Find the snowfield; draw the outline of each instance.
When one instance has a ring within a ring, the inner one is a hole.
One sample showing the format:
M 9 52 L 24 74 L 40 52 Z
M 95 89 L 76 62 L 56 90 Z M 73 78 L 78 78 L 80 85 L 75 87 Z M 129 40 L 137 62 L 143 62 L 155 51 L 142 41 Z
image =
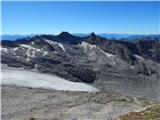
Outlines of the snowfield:
M 40 73 L 33 71 L 27 71 L 23 69 L 5 68 L 2 69 L 1 80 L 1 84 L 5 84 L 16 85 L 30 87 L 39 87 L 52 89 L 57 90 L 61 90 L 78 91 L 84 91 L 93 92 L 98 91 L 98 89 L 87 84 L 83 83 L 72 82 L 62 78 L 52 75 Z

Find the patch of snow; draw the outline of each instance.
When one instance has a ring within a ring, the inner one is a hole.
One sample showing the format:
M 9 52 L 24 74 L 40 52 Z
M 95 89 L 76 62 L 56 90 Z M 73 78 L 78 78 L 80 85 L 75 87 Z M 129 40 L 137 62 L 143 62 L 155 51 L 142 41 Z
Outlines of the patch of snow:
M 0 46 L 0 50 L 4 52 L 7 52 L 9 50 L 7 48 L 1 47 Z
M 27 48 L 26 56 L 27 55 L 26 61 L 28 62 L 30 59 L 30 57 L 32 57 L 34 53 L 33 52 L 31 56 L 30 53 L 31 48 L 33 50 L 35 50 L 35 48 L 34 48 L 29 45 L 21 44 L 23 45 L 19 45 L 26 48 Z
M 46 50 L 43 55 L 44 56 L 48 54 L 48 52 Z
M 43 49 L 38 49 L 33 47 L 29 45 L 22 44 L 21 47 L 27 48 L 28 49 L 26 55 L 27 53 L 27 61 L 29 61 L 29 57 L 35 57 L 35 52 L 39 52 L 43 53 L 43 56 L 48 54 L 48 52 L 47 51 L 43 51 Z M 31 50 L 30 52 L 31 49 L 32 51 L 32 55 L 30 55 Z
M 79 45 L 84 48 L 84 49 L 86 53 L 87 49 L 93 49 L 98 47 L 96 45 L 92 45 L 86 42 L 83 42 Z
M 113 57 L 115 55 L 105 52 L 99 48 L 103 54 L 104 53 L 107 57 Z
M 144 60 L 144 58 L 138 55 L 134 55 L 137 59 Z
M 34 45 L 34 42 L 31 42 L 32 45 Z
M 32 53 L 31 57 L 35 57 L 35 51 L 32 51 Z
M 27 55 L 26 61 L 28 62 L 29 61 L 30 53 L 29 54 L 30 50 L 29 48 L 26 53 Z
M 66 51 L 62 43 L 57 43 L 58 47 L 59 46 L 65 53 Z
M 12 49 L 16 51 L 18 48 L 19 47 L 16 47 Z
M 54 51 L 55 54 L 57 54 L 57 51 Z
M 21 46 L 20 44 L 20 46 L 30 49 L 40 52 L 43 52 L 41 50 L 33 47 L 29 45 L 22 44 Z
M 32 49 L 32 47 L 30 45 L 22 44 L 20 46 L 30 49 Z
M 56 46 L 60 47 L 65 53 L 66 51 L 62 43 L 60 43 L 46 39 L 44 39 L 46 42 L 53 46 L 54 45 L 58 45 Z
M 56 45 L 56 43 L 55 42 L 48 39 L 44 39 L 44 42 L 45 40 L 48 44 L 52 45 Z
M 87 49 L 91 49 L 89 50 L 95 49 L 99 50 L 108 57 L 113 57 L 115 55 L 105 52 L 101 49 L 95 45 L 92 45 L 86 42 L 83 42 L 79 45 L 84 48 L 85 52 L 87 52 Z
M 1 73 L 2 78 L 1 83 L 3 84 L 7 84 L 23 86 L 32 87 L 39 87 L 52 89 L 59 90 L 79 91 L 86 91 L 93 92 L 98 91 L 98 89 L 89 85 L 84 83 L 72 82 L 62 78 L 52 75 L 45 74 L 31 71 L 27 71 L 22 69 L 8 68 L 10 67 L 3 69 L 2 70 L 2 75 Z

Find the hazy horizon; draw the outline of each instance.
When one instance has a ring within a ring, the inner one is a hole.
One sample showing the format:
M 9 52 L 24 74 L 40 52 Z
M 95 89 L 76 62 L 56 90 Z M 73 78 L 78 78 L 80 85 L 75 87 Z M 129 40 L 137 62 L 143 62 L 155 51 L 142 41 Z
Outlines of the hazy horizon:
M 123 33 L 110 33 L 106 32 L 100 33 L 95 33 L 93 30 L 93 32 L 85 33 L 73 33 L 66 31 L 62 31 L 58 33 L 39 33 L 35 34 L 37 33 L 22 34 L 18 33 L 14 34 L 5 34 L 7 33 L 3 34 L 0 34 L 1 36 L 6 35 L 44 35 L 42 34 L 51 35 L 58 35 L 62 32 L 67 32 L 71 34 L 87 34 L 85 35 L 93 33 L 94 32 L 94 33 L 98 35 L 101 34 L 107 34 L 120 35 L 126 35 L 124 34 L 129 35 L 160 35 L 160 33 L 154 34 L 137 34 Z

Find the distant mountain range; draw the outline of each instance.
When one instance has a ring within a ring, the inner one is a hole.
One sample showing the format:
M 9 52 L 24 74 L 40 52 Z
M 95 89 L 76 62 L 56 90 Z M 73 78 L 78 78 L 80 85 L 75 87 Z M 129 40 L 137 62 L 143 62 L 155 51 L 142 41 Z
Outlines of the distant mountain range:
M 97 34 L 98 36 L 103 37 L 109 39 L 120 39 L 124 38 L 132 40 L 133 39 L 137 39 L 147 37 L 149 37 L 153 39 L 157 38 L 155 39 L 160 39 L 160 34 L 147 35 L 143 35 L 129 34 L 121 34 L 107 33 L 100 33 L 102 34 Z M 84 37 L 89 35 L 90 34 L 79 33 L 75 33 L 73 34 L 80 37 Z
M 160 37 L 160 34 L 150 35 L 139 35 L 125 34 L 121 34 L 107 33 L 103 33 L 101 34 L 97 34 L 98 36 L 103 37 L 109 39 L 125 39 L 123 38 L 130 40 L 142 38 L 147 37 L 149 37 L 153 39 L 158 39 L 159 41 Z M 1 35 L 1 40 L 14 40 L 24 38 L 29 38 L 37 35 L 39 34 L 24 35 L 17 34 L 13 35 L 9 35 L 5 34 L 6 35 Z M 80 37 L 84 37 L 89 35 L 90 33 L 87 34 L 83 33 L 73 33 L 73 35 Z
M 24 38 L 28 38 L 28 39 L 36 35 L 32 34 L 30 35 L 26 35 L 14 34 L 15 35 L 4 34 L 5 35 L 1 35 L 1 40 L 14 40 Z

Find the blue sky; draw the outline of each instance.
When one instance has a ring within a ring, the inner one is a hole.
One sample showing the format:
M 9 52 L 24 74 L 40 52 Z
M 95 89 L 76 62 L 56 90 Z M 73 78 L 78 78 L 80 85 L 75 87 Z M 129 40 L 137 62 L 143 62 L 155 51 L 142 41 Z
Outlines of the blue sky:
M 154 1 L 147 2 L 143 1 L 139 2 L 137 1 L 131 2 L 127 1 L 121 2 L 109 2 L 105 1 L 101 2 L 95 1 L 89 2 L 80 1 L 82 2 L 74 2 L 72 1 L 68 2 L 62 1 L 58 2 L 54 1 L 45 1 L 47 2 L 40 1 L 32 2 L 34 1 L 22 2 L 6 2 L 2 1 L 2 11 L 1 15 L 2 19 L 2 34 L 35 34 L 48 33 L 57 34 L 63 31 L 67 31 L 73 33 L 88 33 L 92 32 L 99 33 L 118 33 L 141 34 L 155 34 L 159 33 L 159 19 L 160 12 L 159 8 L 160 6 L 160 2 L 152 2 Z

